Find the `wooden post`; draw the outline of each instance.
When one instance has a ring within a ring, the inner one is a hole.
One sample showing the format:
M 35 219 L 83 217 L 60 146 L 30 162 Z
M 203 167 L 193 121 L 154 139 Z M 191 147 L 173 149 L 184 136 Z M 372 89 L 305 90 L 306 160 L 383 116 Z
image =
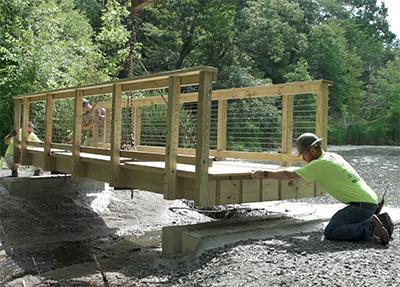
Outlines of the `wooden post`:
M 226 146 L 227 140 L 226 142 L 227 132 L 227 100 L 226 100 L 220 99 L 222 100 L 218 100 L 218 119 L 217 140 L 217 149 L 218 159 L 222 160 L 226 159 L 221 155 L 222 152 L 226 151 Z
M 14 129 L 19 133 L 21 126 L 21 100 L 15 100 L 14 115 Z M 20 163 L 21 161 L 21 154 L 20 149 L 17 144 L 16 141 L 19 140 L 19 136 L 15 139 L 14 140 L 14 152 L 13 156 L 14 160 L 14 163 Z
M 93 122 L 92 133 L 92 146 L 100 146 L 98 145 L 99 141 L 99 121 L 98 110 L 94 110 L 92 111 L 95 115 Z
M 21 162 L 24 166 L 25 165 L 29 164 L 27 147 L 27 143 L 28 133 L 27 134 L 29 120 L 30 104 L 30 98 L 25 97 L 23 101 L 23 108 L 22 131 L 21 140 L 22 138 L 21 147 Z
M 107 109 L 106 112 L 106 117 L 104 123 L 104 143 L 111 143 L 111 116 L 110 118 L 111 112 L 113 110 Z
M 113 84 L 112 105 L 111 133 L 111 184 L 113 186 L 118 186 L 120 181 L 120 153 L 121 137 L 122 103 L 122 86 L 118 84 Z
M 283 95 L 282 98 L 282 149 L 281 154 L 283 155 L 287 154 L 291 154 L 292 150 L 293 132 L 293 95 Z M 286 166 L 290 165 L 290 162 L 284 161 L 282 161 L 281 164 L 282 166 Z
M 74 125 L 73 143 L 72 152 L 72 176 L 80 176 L 81 171 L 80 170 L 80 152 L 82 132 L 82 114 L 83 110 L 82 105 L 83 101 L 83 95 L 82 91 L 76 90 L 75 93 L 75 102 Z
M 317 100 L 317 110 L 316 121 L 315 134 L 319 137 L 325 138 L 323 142 L 322 140 L 322 147 L 325 151 L 326 150 L 328 146 L 328 106 L 329 88 L 329 84 L 322 82 L 320 87 L 320 91 L 316 94 Z
M 208 172 L 209 150 L 210 123 L 211 111 L 212 85 L 213 74 L 210 72 L 201 71 L 199 77 L 198 107 L 196 138 L 196 177 L 195 192 L 198 197 L 200 206 L 207 206 L 208 188 Z
M 176 76 L 172 76 L 169 78 L 168 99 L 167 128 L 166 151 L 165 173 L 164 182 L 164 199 L 177 199 L 177 152 L 179 140 L 179 126 L 180 106 L 179 102 L 180 88 L 180 78 Z
M 140 145 L 141 141 L 141 106 L 134 105 L 134 140 L 135 146 L 136 146 Z
M 316 129 L 315 131 L 317 136 L 326 139 L 322 142 L 322 146 L 325 151 L 327 149 L 328 133 L 328 106 L 329 88 L 329 84 L 327 83 L 321 82 L 320 90 L 321 91 L 316 94 L 316 103 L 317 107 L 316 116 Z
M 51 161 L 51 154 L 50 156 L 51 150 L 52 135 L 53 117 L 53 95 L 48 94 L 50 95 L 45 96 L 47 97 L 46 106 L 46 114 L 45 129 L 44 150 L 44 169 L 47 170 L 52 170 Z

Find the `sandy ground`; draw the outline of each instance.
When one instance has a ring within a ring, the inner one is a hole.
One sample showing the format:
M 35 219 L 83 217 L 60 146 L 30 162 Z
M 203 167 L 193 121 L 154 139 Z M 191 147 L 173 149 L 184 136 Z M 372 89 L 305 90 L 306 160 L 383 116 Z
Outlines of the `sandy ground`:
M 114 191 L 106 186 L 96 186 L 88 187 L 77 181 L 71 190 L 61 190 L 41 194 L 12 196 L 0 184 L 0 286 L 108 286 L 153 286 L 399 286 L 400 255 L 399 226 L 395 228 L 394 237 L 387 248 L 373 242 L 354 243 L 322 241 L 322 231 L 279 236 L 258 240 L 248 240 L 211 250 L 196 258 L 176 258 L 168 259 L 161 256 L 161 228 L 168 225 L 197 223 L 214 220 L 197 212 L 184 209 L 170 211 L 169 207 L 188 207 L 186 201 L 164 201 L 161 195 L 140 191 Z M 399 181 L 400 147 L 331 147 L 349 160 L 366 180 L 381 195 L 387 189 L 386 201 L 392 216 L 400 206 Z M 257 214 L 274 212 L 291 213 L 311 218 L 328 216 L 340 207 L 332 198 L 326 197 L 275 203 L 258 203 L 250 206 L 260 208 Z M 104 280 L 96 267 L 95 258 L 106 276 Z M 31 169 L 21 171 L 22 175 L 30 175 Z M 8 170 L 0 170 L 0 176 L 7 175 Z

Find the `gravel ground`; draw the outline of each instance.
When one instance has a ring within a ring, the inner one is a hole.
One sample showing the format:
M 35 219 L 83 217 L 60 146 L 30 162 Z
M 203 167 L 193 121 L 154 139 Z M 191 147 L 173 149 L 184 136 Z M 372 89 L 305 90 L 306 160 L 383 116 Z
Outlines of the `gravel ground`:
M 49 243 L 22 241 L 26 246 L 15 244 L 14 249 L 0 247 L 0 281 L 6 286 L 106 286 L 102 277 L 95 267 L 93 255 L 96 255 L 109 286 L 400 286 L 400 278 L 398 274 L 400 267 L 400 236 L 398 224 L 388 247 L 372 242 L 353 243 L 349 242 L 335 242 L 322 240 L 322 232 L 305 233 L 286 236 L 278 236 L 263 240 L 250 240 L 228 245 L 207 252 L 195 259 L 183 258 L 166 259 L 162 257 L 159 241 L 159 229 L 166 224 L 180 224 L 209 220 L 200 215 L 182 210 L 174 214 L 168 211 L 167 207 L 176 204 L 184 204 L 184 202 L 173 202 L 166 205 L 158 196 L 148 197 L 147 193 L 138 193 L 134 198 L 134 205 L 129 205 L 128 194 L 114 194 L 110 204 L 105 210 L 94 213 L 84 205 L 74 213 L 68 212 L 71 225 L 66 221 L 57 229 L 77 231 L 75 225 L 82 229 L 92 222 L 98 222 L 89 228 L 89 232 L 104 228 L 103 233 L 95 237 L 86 237 L 61 243 L 56 240 Z M 368 183 L 381 195 L 387 190 L 386 203 L 392 207 L 400 207 L 399 181 L 400 147 L 333 147 L 329 150 L 338 152 L 351 162 Z M 11 221 L 18 222 L 19 217 L 25 219 L 24 224 L 18 224 L 20 230 L 25 229 L 41 233 L 30 225 L 34 222 L 38 227 L 45 228 L 38 220 L 28 220 L 29 214 L 33 209 L 28 202 L 4 195 L 0 196 L 0 221 L 3 233 L 0 229 L 0 240 L 7 243 L 7 231 L 13 233 Z M 150 206 L 149 214 L 158 210 L 166 219 L 161 222 L 153 221 L 149 223 L 138 221 L 142 214 L 135 214 L 138 204 L 142 213 L 146 213 L 146 201 Z M 327 204 L 336 202 L 328 196 L 320 198 L 302 200 L 306 202 Z M 149 234 L 156 239 L 146 247 L 137 243 L 142 234 L 144 240 L 149 238 Z M 42 215 L 37 211 L 36 216 L 48 216 L 49 212 Z M 32 258 L 36 259 L 38 270 L 32 262 Z M 46 207 L 53 212 L 57 208 Z M 129 223 L 130 228 L 121 230 Z M 58 210 L 68 206 L 58 206 Z M 25 209 L 27 213 L 18 213 Z M 4 231 L 4 225 L 10 229 Z M 111 232 L 115 228 L 120 232 Z M 19 237 L 14 234 L 16 242 Z

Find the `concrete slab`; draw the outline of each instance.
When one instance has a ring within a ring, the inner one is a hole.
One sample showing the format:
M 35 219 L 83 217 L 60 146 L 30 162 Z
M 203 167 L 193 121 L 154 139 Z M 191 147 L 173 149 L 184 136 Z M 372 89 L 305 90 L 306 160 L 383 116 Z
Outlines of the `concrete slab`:
M 184 226 L 170 226 L 162 228 L 162 246 L 163 256 L 170 257 L 177 255 L 190 256 L 198 256 L 205 250 L 223 246 L 227 244 L 250 239 L 265 239 L 273 237 L 277 235 L 284 235 L 303 232 L 321 231 L 327 223 L 327 218 L 310 220 L 306 221 L 290 217 L 276 216 L 272 216 L 267 218 L 257 219 L 251 218 L 247 219 L 218 221 Z
M 162 243 L 163 255 L 167 257 L 177 256 L 199 256 L 204 250 L 220 247 L 227 244 L 250 239 L 267 239 L 279 235 L 287 235 L 302 232 L 311 232 L 322 231 L 325 227 L 334 213 L 345 206 L 344 204 L 313 204 L 302 202 L 267 202 L 247 204 L 245 205 L 253 208 L 264 208 L 269 211 L 278 214 L 267 218 L 249 218 L 237 220 L 226 220 L 192 225 L 180 226 L 171 226 L 162 228 Z M 385 206 L 381 212 L 388 212 L 396 226 L 400 224 L 400 208 Z

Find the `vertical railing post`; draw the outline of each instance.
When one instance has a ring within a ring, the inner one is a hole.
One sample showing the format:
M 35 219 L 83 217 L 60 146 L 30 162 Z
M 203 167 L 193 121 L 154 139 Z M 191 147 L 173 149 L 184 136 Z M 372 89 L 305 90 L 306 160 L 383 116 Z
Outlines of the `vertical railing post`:
M 44 150 L 44 169 L 47 170 L 52 170 L 53 168 L 51 165 L 51 148 L 52 138 L 53 116 L 53 95 L 49 94 L 47 95 L 46 96 L 46 114 L 45 129 Z
M 112 108 L 111 131 L 111 185 L 116 186 L 120 185 L 120 157 L 121 135 L 121 131 L 122 109 L 122 86 L 118 84 L 113 84 L 112 104 Z
M 226 158 L 222 155 L 225 150 L 226 152 L 227 144 L 227 139 L 226 141 L 227 135 L 227 100 L 223 99 L 219 99 L 221 100 L 218 100 L 218 118 L 217 139 L 217 152 L 218 158 L 219 160 L 223 160 Z
M 282 149 L 281 153 L 283 157 L 287 155 L 291 154 L 292 150 L 293 132 L 293 104 L 294 98 L 293 100 L 294 95 L 283 95 L 282 98 Z M 291 163 L 283 159 L 280 165 L 286 166 L 290 165 Z
M 14 115 L 14 129 L 19 133 L 21 126 L 21 100 L 15 100 Z M 17 141 L 19 142 L 19 136 L 15 139 L 14 140 L 14 152 L 13 156 L 14 160 L 14 163 L 20 163 L 21 161 L 21 150 L 18 146 Z
M 180 77 L 174 76 L 169 77 L 168 100 L 167 127 L 166 152 L 165 174 L 164 181 L 164 199 L 175 199 L 177 196 L 177 153 L 179 141 L 179 126 L 180 106 L 179 102 L 180 88 Z
M 316 95 L 316 103 L 317 107 L 316 116 L 316 129 L 315 131 L 317 136 L 326 139 L 322 142 L 322 146 L 325 151 L 327 149 L 328 133 L 328 106 L 329 88 L 329 84 L 327 83 L 321 82 L 320 89 L 320 90 Z
M 139 146 L 141 142 L 141 106 L 134 105 L 134 140 L 135 146 Z
M 30 104 L 30 98 L 26 97 L 25 97 L 23 101 L 23 110 L 22 129 L 21 156 L 21 162 L 24 166 L 25 165 L 29 164 L 28 153 L 27 149 L 27 145 L 28 131 L 27 133 L 29 120 Z
M 196 178 L 195 191 L 198 196 L 199 204 L 201 206 L 206 206 L 208 199 L 208 177 L 209 155 L 210 120 L 211 116 L 212 85 L 213 75 L 211 72 L 201 71 L 199 78 L 198 106 L 196 135 Z
M 82 114 L 83 110 L 82 106 L 83 100 L 83 94 L 80 90 L 75 90 L 75 104 L 74 123 L 74 127 L 72 155 L 72 176 L 80 176 L 80 150 L 82 134 Z

